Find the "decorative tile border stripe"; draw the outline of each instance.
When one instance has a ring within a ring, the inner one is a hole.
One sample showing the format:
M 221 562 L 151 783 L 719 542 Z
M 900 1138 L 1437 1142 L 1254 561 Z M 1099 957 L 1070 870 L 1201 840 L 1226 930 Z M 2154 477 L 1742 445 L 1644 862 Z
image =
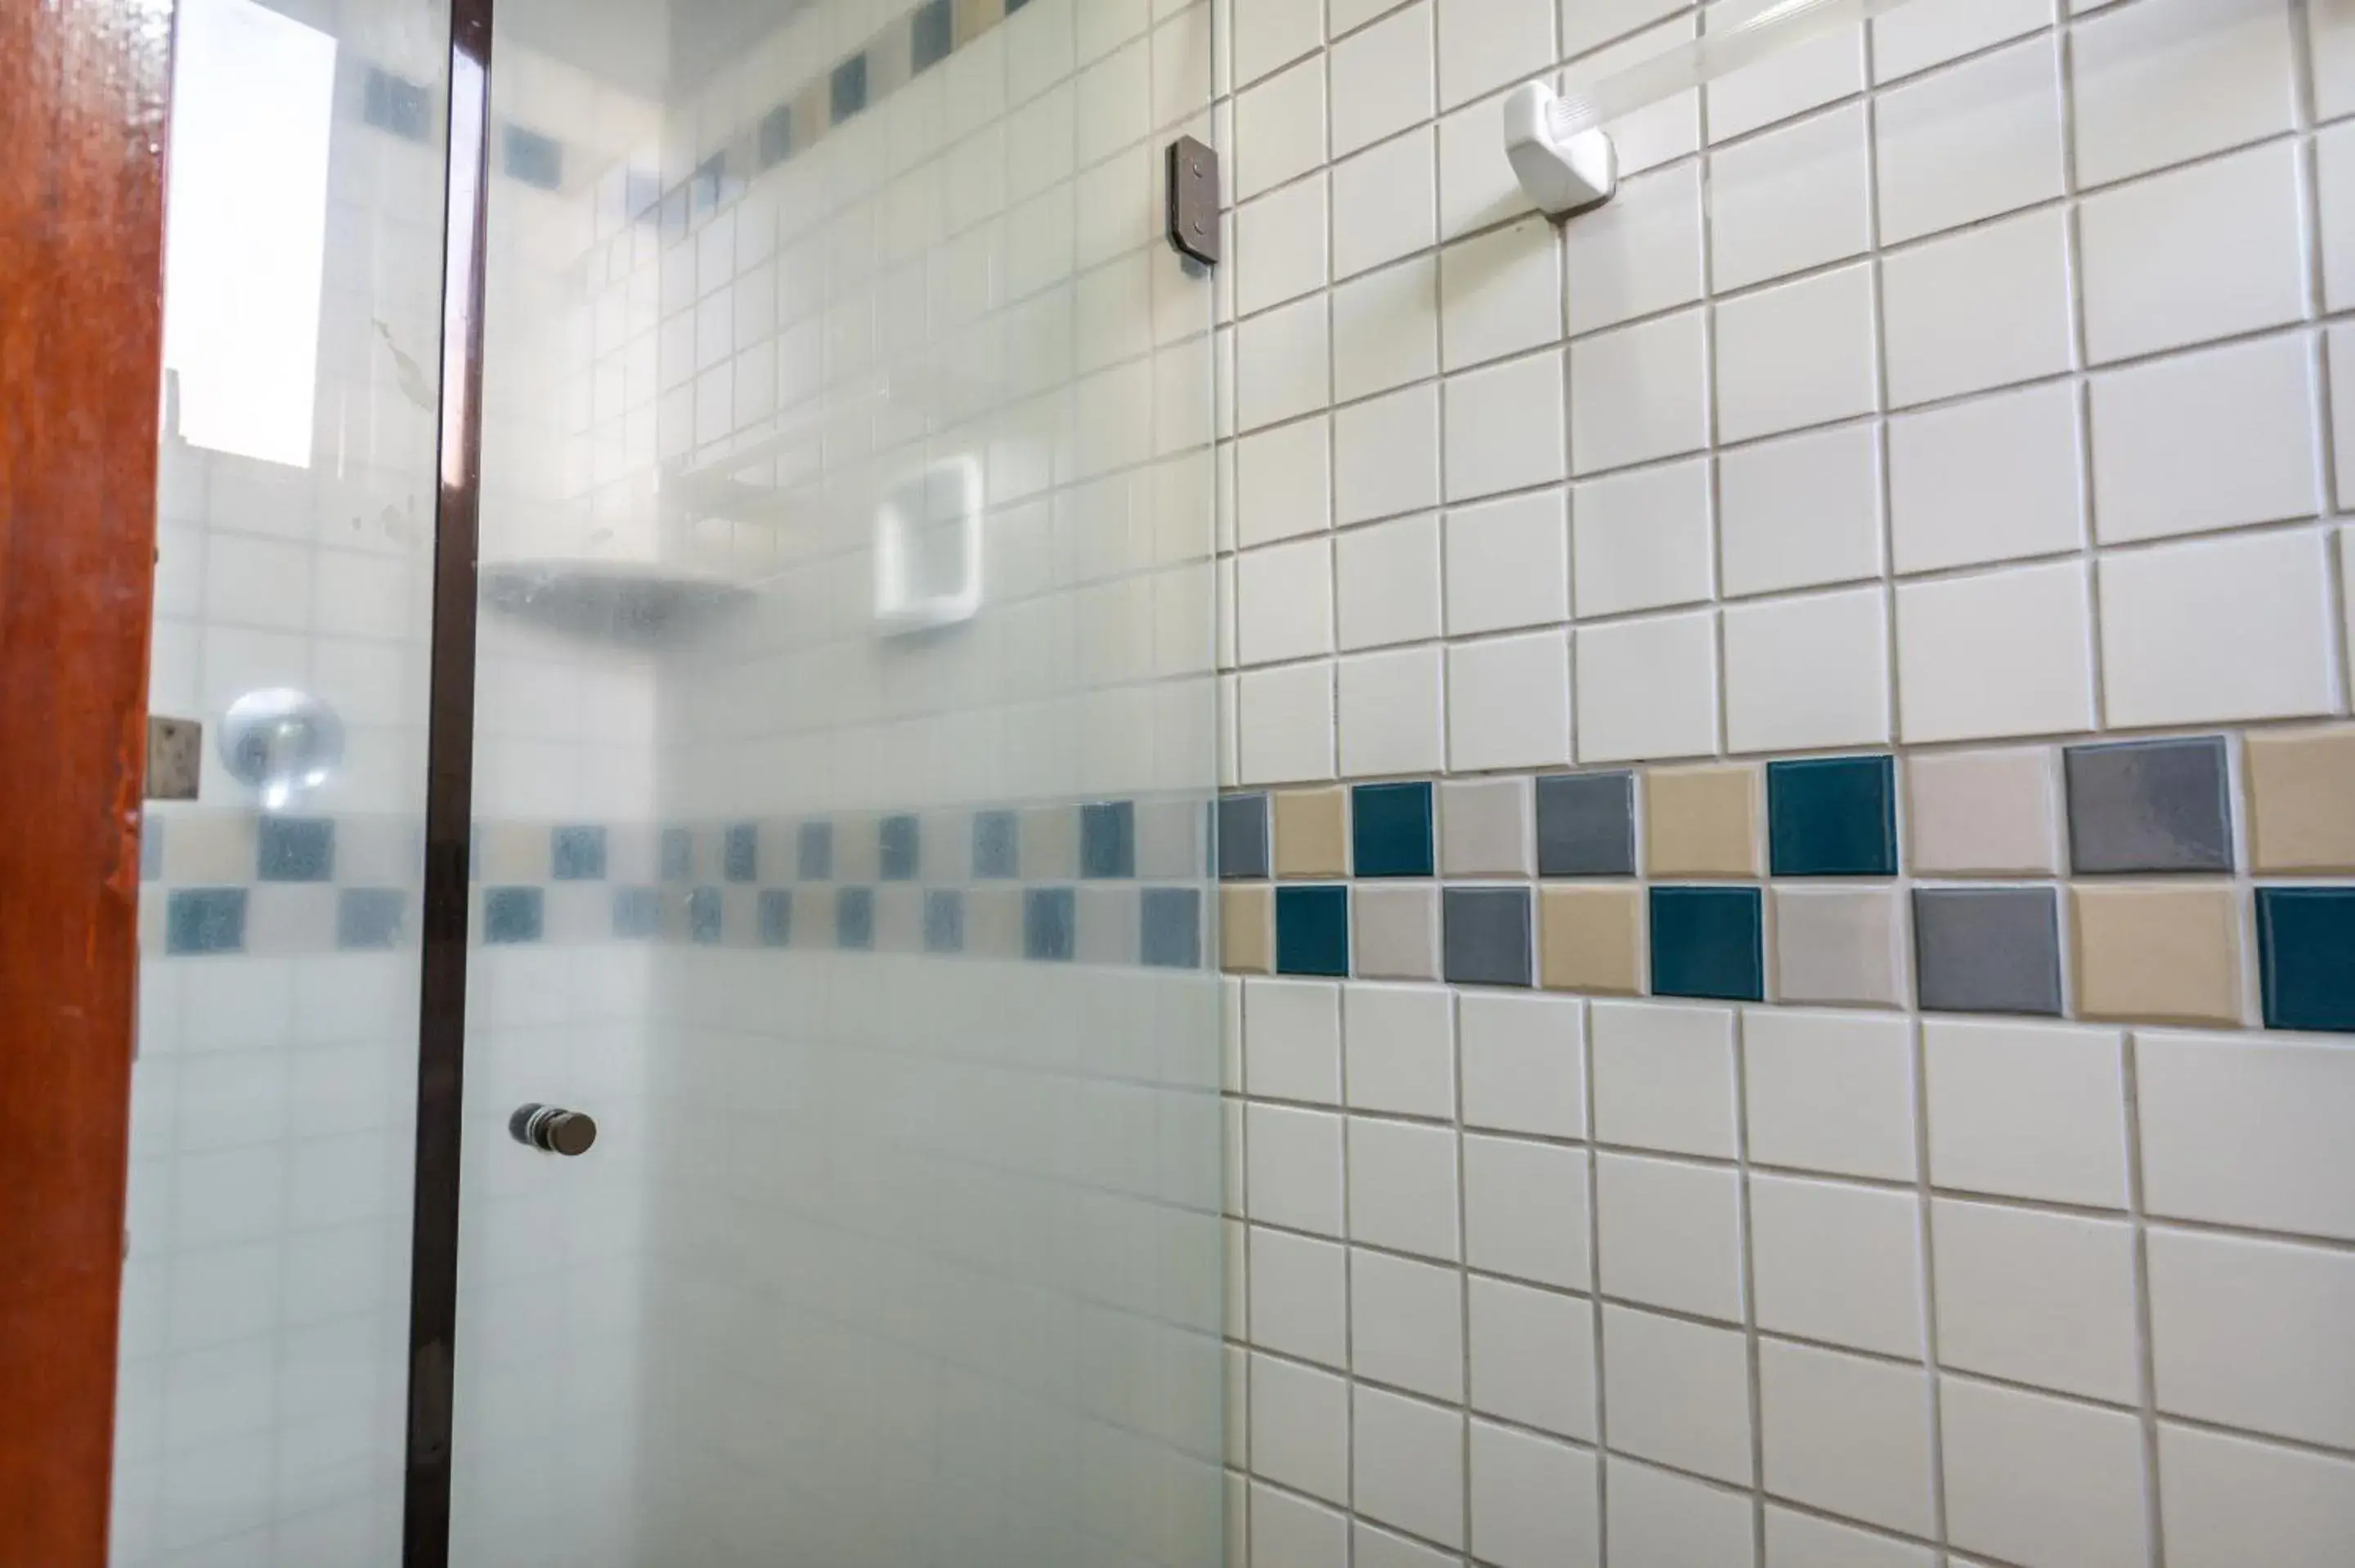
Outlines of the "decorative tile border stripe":
M 802 156 L 824 138 L 884 101 L 1023 9 L 1029 0 L 929 0 L 881 26 L 861 48 L 843 58 L 757 115 L 728 145 L 704 158 L 688 177 L 669 188 L 635 197 L 642 204 L 626 215 L 632 221 L 656 221 L 666 238 L 677 238 L 743 192 L 749 178 Z
M 1533 776 L 1383 782 L 1231 794 L 1219 802 L 1222 967 L 1231 972 L 1429 980 L 1625 995 L 1882 1007 L 2241 1027 L 2246 917 L 2235 827 L 2245 821 L 2254 875 L 2355 875 L 2355 726 L 2249 735 L 2238 782 L 2224 736 L 2083 744 L 2009 749 L 1903 758 L 1889 753 Z M 2252 889 L 2259 1010 L 2268 1028 L 2355 1032 L 2355 885 L 2265 886 Z
M 1051 962 L 1200 969 L 1209 943 L 1209 802 L 1202 798 L 1102 800 L 1012 809 L 762 819 L 691 825 L 496 822 L 478 825 L 473 843 L 473 941 L 491 947 L 654 941 L 762 949 L 959 954 Z M 264 816 L 250 811 L 159 812 L 143 839 L 143 946 L 153 955 L 187 958 L 389 949 L 414 940 L 419 826 L 413 820 Z

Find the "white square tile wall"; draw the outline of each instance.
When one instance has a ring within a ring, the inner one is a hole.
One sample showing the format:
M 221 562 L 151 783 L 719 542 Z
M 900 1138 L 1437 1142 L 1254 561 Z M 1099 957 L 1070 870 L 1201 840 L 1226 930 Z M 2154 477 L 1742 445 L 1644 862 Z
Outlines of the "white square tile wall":
M 1231 318 L 1241 780 L 1246 787 L 1642 765 L 2159 735 L 2345 717 L 2355 676 L 2355 10 L 2341 0 L 1923 0 L 1625 119 L 1615 200 L 1558 227 L 1532 217 L 1499 149 L 1500 95 L 1539 77 L 1576 85 L 1694 36 L 1698 7 L 1675 0 L 1233 0 L 1231 166 L 1241 204 Z M 2348 1304 L 2350 1054 L 2332 1041 L 1887 1012 L 1604 1000 L 1340 981 L 1339 1070 L 1243 1103 L 1245 1188 L 1305 1309 L 1233 1327 L 1234 1342 L 1355 1389 L 1315 1419 L 1327 1458 L 1234 1457 L 1251 1562 L 1265 1568 L 1700 1564 L 1774 1568 L 2227 1565 L 2334 1564 L 2355 1535 L 2355 1376 L 2336 1351 Z

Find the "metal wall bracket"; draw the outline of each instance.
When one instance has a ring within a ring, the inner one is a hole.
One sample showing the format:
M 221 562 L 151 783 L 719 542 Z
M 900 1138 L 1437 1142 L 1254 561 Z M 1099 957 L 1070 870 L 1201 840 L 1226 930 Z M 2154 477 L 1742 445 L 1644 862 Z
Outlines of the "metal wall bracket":
M 144 799 L 162 800 L 193 800 L 198 798 L 202 751 L 202 732 L 199 721 L 152 715 L 148 719 Z
M 1167 150 L 1167 237 L 1177 252 L 1206 266 L 1216 266 L 1221 260 L 1220 224 L 1221 190 L 1218 154 L 1197 137 L 1185 136 L 1173 143 Z

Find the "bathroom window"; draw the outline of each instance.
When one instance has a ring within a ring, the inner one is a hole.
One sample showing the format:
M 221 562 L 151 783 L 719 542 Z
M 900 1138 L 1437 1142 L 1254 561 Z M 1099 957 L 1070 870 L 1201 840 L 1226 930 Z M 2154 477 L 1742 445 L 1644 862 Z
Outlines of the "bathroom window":
M 192 445 L 286 464 L 308 467 L 312 451 L 336 52 L 334 38 L 250 0 L 183 0 L 179 13 L 171 129 L 171 197 L 167 211 L 165 362 L 177 390 L 178 433 Z

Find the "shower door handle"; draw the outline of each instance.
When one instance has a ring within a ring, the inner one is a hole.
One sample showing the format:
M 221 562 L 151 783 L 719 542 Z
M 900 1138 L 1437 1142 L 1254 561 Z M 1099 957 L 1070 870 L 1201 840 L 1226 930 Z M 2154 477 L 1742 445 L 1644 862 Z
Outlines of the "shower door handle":
M 593 1118 L 584 1113 L 533 1102 L 518 1107 L 510 1118 L 509 1129 L 516 1141 L 547 1152 L 573 1157 L 585 1153 L 593 1144 L 598 1131 Z

